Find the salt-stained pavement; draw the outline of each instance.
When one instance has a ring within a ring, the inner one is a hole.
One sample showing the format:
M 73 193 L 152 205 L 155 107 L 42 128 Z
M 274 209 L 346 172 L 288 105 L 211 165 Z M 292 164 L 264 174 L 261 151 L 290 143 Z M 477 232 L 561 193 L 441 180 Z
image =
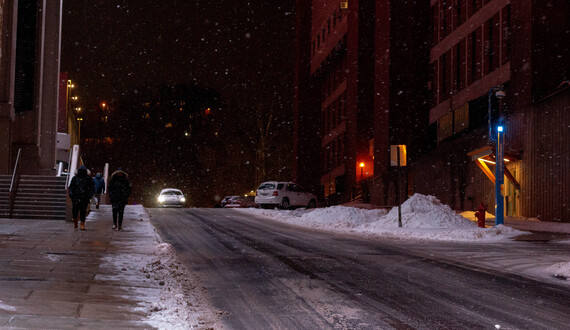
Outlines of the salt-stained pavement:
M 103 205 L 100 210 L 92 210 L 86 223 L 87 230 L 74 229 L 69 221 L 0 219 L 0 329 L 48 329 L 81 328 L 95 329 L 210 328 L 215 321 L 215 315 L 211 315 L 195 280 L 186 274 L 183 267 L 177 263 L 167 244 L 163 244 L 141 206 L 127 206 L 123 231 L 112 231 L 111 208 Z

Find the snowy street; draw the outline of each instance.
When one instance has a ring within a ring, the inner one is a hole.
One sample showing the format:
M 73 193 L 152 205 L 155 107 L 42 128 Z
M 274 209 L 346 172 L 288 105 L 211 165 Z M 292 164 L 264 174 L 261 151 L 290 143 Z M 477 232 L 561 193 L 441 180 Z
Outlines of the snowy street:
M 151 220 L 165 241 L 172 245 L 181 263 L 200 281 L 211 299 L 212 307 L 219 312 L 223 325 L 230 329 L 253 328 L 367 328 L 433 328 L 437 327 L 486 328 L 565 328 L 570 310 L 567 282 L 554 276 L 553 264 L 564 274 L 568 259 L 568 241 L 537 242 L 516 241 L 511 238 L 527 234 L 510 228 L 478 228 L 471 222 L 447 213 L 446 208 L 420 196 L 404 206 L 404 222 L 409 228 L 401 229 L 381 225 L 379 219 L 390 220 L 390 214 L 347 208 L 341 211 L 333 208 L 287 211 L 251 209 L 239 210 L 217 209 L 184 209 L 168 210 L 148 209 Z M 341 212 L 348 211 L 363 214 L 351 218 Z M 374 220 L 363 220 L 368 212 L 375 213 Z M 438 225 L 430 224 L 432 217 L 440 220 Z M 384 227 L 373 234 L 370 227 Z M 357 218 L 359 225 L 346 225 Z M 306 223 L 299 225 L 303 217 Z

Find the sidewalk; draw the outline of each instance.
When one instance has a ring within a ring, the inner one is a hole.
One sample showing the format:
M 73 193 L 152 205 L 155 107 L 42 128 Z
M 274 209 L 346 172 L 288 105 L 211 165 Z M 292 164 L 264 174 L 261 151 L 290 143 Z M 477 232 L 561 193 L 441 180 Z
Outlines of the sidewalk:
M 53 220 L 30 220 L 0 219 L 0 328 L 31 328 L 52 329 L 75 328 L 104 329 L 125 329 L 130 328 L 153 329 L 146 321 L 150 311 L 148 307 L 160 294 L 161 284 L 140 270 L 140 265 L 132 262 L 133 256 L 140 256 L 140 260 L 148 260 L 143 257 L 154 253 L 158 242 L 158 237 L 152 225 L 138 214 L 136 207 L 127 207 L 122 232 L 112 231 L 112 219 L 110 206 L 103 206 L 98 210 L 92 210 L 87 219 L 85 232 L 73 228 L 73 223 Z M 129 260 L 122 269 L 115 268 L 109 258 L 120 259 L 124 255 L 129 255 Z

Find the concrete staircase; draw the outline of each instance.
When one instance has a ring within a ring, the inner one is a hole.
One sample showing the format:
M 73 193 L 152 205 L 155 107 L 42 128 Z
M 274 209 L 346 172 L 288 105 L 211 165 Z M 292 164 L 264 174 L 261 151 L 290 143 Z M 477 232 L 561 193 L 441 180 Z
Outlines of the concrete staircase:
M 0 218 L 7 218 L 9 215 L 9 189 L 11 181 L 11 176 L 5 175 L 0 175 Z
M 35 219 L 66 220 L 66 186 L 65 188 L 66 177 L 21 175 L 19 183 L 12 217 L 19 219 Z M 8 193 L 11 177 L 3 175 L 0 179 L 0 217 L 8 217 L 9 212 L 8 197 Z

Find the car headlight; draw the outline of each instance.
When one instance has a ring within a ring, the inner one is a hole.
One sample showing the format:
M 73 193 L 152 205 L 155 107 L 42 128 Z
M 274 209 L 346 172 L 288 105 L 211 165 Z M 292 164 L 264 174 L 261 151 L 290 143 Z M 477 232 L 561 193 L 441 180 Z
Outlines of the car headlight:
M 165 197 L 161 195 L 157 197 L 157 199 L 159 203 L 163 203 L 165 201 Z
M 186 200 L 185 197 L 181 197 L 180 201 L 183 202 L 187 201 Z

